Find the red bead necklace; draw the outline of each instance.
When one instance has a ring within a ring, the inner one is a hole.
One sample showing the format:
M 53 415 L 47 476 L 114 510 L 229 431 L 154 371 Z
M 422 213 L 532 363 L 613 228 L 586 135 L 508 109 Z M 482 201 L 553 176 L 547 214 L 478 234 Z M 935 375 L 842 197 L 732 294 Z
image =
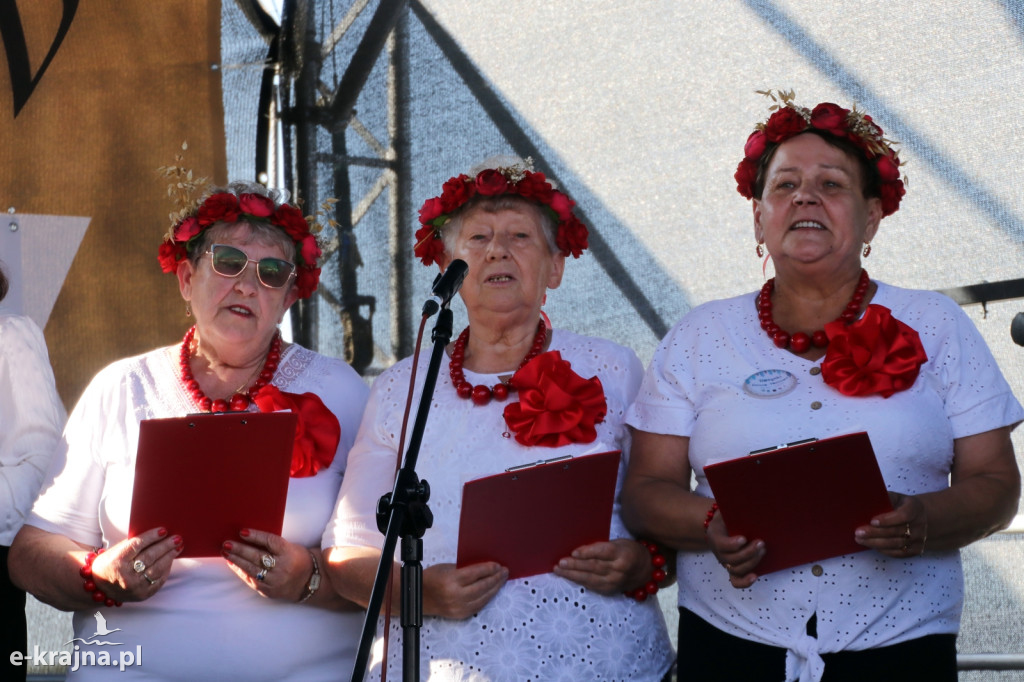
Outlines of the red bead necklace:
M 828 346 L 829 340 L 825 330 L 817 330 L 811 336 L 801 331 L 791 335 L 776 324 L 773 319 L 771 295 L 774 289 L 775 278 L 771 278 L 764 284 L 757 299 L 758 313 L 761 327 L 779 348 L 789 348 L 795 353 L 804 353 L 813 346 L 820 348 Z M 859 281 L 851 299 L 837 320 L 849 324 L 857 319 L 870 282 L 868 273 L 862 269 Z
M 203 412 L 243 411 L 247 409 L 260 390 L 272 380 L 280 360 L 281 342 L 279 333 L 275 333 L 263 366 L 256 380 L 246 393 L 235 392 L 229 400 L 223 399 L 212 400 L 203 392 L 190 367 L 190 359 L 192 355 L 192 343 L 196 329 L 194 325 L 185 334 L 181 348 L 179 362 L 182 381 L 186 389 Z
M 469 338 L 470 329 L 467 325 L 454 344 L 450 361 L 450 377 L 459 397 L 472 400 L 474 404 L 482 406 L 488 404 L 492 398 L 503 402 L 507 397 L 511 389 L 507 384 L 500 382 L 492 387 L 481 385 L 474 386 L 466 380 L 463 371 L 465 348 Z M 517 369 L 521 368 L 542 352 L 547 336 L 547 329 L 542 319 L 538 323 L 537 332 L 530 350 Z

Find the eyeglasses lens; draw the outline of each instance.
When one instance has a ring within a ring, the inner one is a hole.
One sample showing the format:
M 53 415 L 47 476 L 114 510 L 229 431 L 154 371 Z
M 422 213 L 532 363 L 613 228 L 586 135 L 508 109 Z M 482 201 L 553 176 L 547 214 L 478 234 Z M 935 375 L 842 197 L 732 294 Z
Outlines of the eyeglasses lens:
M 257 265 L 258 278 L 267 286 L 274 288 L 279 288 L 284 286 L 292 273 L 294 266 L 290 263 L 281 259 L 271 258 L 264 258 L 259 261 Z
M 257 272 L 258 278 L 263 285 L 272 288 L 280 288 L 286 285 L 294 270 L 294 265 L 286 260 L 274 258 L 264 258 L 258 261 L 251 261 L 244 252 L 231 246 L 218 244 L 211 247 L 211 261 L 213 269 L 217 274 L 228 277 L 235 277 L 241 274 L 249 262 L 255 262 L 257 266 Z

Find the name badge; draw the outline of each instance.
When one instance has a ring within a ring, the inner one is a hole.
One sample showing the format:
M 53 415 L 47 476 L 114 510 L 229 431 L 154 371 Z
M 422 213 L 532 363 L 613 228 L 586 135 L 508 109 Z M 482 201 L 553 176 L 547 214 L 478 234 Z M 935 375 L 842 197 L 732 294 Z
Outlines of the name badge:
M 779 369 L 770 369 L 761 371 L 751 375 L 744 381 L 743 388 L 745 392 L 754 397 L 778 397 L 786 394 L 793 390 L 797 383 L 797 379 L 792 373 Z

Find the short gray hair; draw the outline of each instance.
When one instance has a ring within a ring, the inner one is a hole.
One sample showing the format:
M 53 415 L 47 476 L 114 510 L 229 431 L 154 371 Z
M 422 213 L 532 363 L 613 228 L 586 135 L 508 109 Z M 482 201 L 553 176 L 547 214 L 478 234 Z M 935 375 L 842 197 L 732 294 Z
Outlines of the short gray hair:
M 558 224 L 550 211 L 534 202 L 517 195 L 503 194 L 494 196 L 478 195 L 467 202 L 451 215 L 449 220 L 441 229 L 441 236 L 447 255 L 451 256 L 454 251 L 456 239 L 461 231 L 465 216 L 475 210 L 481 210 L 491 214 L 510 209 L 529 210 L 534 214 L 545 238 L 549 253 L 553 254 L 559 252 L 556 241 Z

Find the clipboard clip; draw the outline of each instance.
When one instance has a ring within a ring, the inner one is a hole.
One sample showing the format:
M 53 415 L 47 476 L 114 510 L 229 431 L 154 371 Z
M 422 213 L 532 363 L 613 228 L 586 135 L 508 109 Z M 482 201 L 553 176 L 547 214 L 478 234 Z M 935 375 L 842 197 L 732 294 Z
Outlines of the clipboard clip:
M 819 439 L 815 437 L 808 438 L 788 443 L 781 444 L 751 451 L 747 454 L 750 456 L 761 454 L 772 451 L 779 450 L 800 445 L 818 441 Z
M 507 468 L 505 471 L 509 473 L 519 471 L 538 466 L 572 459 L 572 455 L 565 455 L 545 460 L 540 460 L 530 463 L 522 464 Z

